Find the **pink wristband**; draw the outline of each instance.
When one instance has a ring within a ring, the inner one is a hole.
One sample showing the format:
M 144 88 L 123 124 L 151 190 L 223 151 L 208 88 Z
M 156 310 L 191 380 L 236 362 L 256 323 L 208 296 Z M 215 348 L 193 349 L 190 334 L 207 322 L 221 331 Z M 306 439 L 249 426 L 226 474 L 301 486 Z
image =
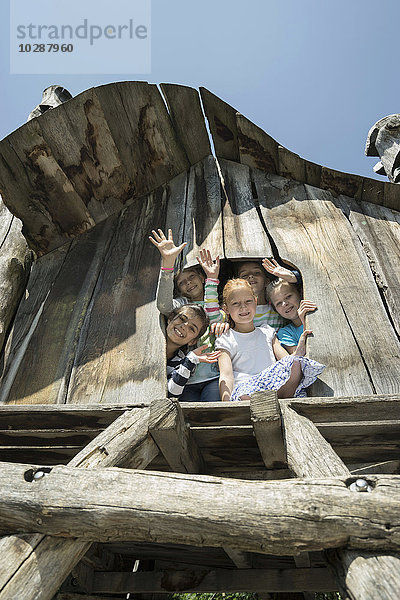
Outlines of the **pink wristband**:
M 174 271 L 174 267 L 169 268 L 165 267 L 161 267 L 161 271 Z
M 207 282 L 219 283 L 219 279 L 209 278 L 207 278 L 206 281 Z

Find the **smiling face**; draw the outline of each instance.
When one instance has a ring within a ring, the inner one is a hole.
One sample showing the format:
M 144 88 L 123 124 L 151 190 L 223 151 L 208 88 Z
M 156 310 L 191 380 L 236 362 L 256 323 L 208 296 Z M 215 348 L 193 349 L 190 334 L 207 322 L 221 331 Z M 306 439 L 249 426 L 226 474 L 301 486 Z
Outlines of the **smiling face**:
M 242 326 L 251 325 L 251 329 L 254 328 L 253 321 L 256 311 L 256 300 L 250 288 L 250 290 L 243 286 L 232 290 L 229 294 L 224 305 L 224 308 L 234 322 L 235 326 L 234 329 L 238 330 L 242 329 Z
M 290 320 L 294 320 L 298 318 L 298 310 L 301 299 L 300 293 L 294 285 L 286 282 L 283 282 L 271 290 L 270 295 L 271 301 L 279 315 Z
M 204 296 L 204 277 L 195 270 L 188 270 L 180 272 L 176 279 L 176 288 L 178 289 L 179 293 L 186 297 L 192 301 L 196 301 L 203 300 Z
M 259 263 L 250 261 L 242 264 L 239 269 L 238 274 L 238 278 L 244 279 L 250 283 L 254 292 L 258 299 L 258 303 L 261 304 L 265 303 L 265 287 L 268 280 L 265 271 Z
M 168 322 L 166 332 L 168 340 L 173 343 L 174 346 L 179 347 L 192 344 L 195 340 L 196 341 L 203 326 L 203 321 L 191 308 L 184 308 Z

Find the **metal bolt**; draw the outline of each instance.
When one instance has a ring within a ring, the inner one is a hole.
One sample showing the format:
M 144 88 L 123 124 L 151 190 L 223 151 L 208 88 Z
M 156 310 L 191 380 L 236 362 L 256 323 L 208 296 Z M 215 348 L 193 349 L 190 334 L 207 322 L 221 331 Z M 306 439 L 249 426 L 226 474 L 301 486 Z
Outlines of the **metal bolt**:
M 349 485 L 349 489 L 352 491 L 359 492 L 371 492 L 373 488 L 372 487 L 366 480 L 362 479 L 357 479 L 357 480 Z
M 38 470 L 35 474 L 34 472 L 33 478 L 34 480 L 38 480 L 44 477 L 45 476 L 45 472 Z

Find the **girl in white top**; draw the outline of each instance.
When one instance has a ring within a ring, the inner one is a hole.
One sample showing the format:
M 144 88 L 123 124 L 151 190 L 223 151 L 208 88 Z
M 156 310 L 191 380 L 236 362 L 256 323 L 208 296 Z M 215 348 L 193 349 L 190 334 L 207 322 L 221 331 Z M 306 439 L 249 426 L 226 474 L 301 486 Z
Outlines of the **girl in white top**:
M 232 279 L 225 285 L 223 293 L 223 309 L 229 316 L 231 323 L 231 329 L 216 340 L 215 348 L 222 351 L 218 360 L 220 371 L 220 393 L 222 401 L 249 399 L 251 394 L 260 390 L 277 390 L 280 398 L 305 395 L 305 388 L 309 386 L 323 370 L 324 366 L 304 357 L 306 337 L 310 334 L 310 330 L 304 331 L 295 352 L 291 355 L 282 347 L 273 330 L 270 326 L 255 327 L 253 321 L 256 310 L 257 300 L 251 285 L 244 279 Z

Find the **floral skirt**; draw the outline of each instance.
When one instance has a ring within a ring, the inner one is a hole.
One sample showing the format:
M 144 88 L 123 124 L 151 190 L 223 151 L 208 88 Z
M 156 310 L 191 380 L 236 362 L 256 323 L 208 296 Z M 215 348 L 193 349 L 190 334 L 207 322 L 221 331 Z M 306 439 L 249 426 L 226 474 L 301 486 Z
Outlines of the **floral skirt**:
M 237 384 L 233 390 L 230 400 L 234 401 L 239 400 L 242 395 L 250 395 L 257 391 L 274 390 L 278 390 L 286 383 L 290 376 L 294 359 L 294 355 L 288 355 L 278 361 L 258 374 L 252 376 L 244 382 Z M 299 360 L 303 376 L 295 392 L 295 397 L 306 397 L 306 388 L 310 386 L 324 370 L 325 366 L 311 359 L 304 357 L 300 357 L 295 360 Z

